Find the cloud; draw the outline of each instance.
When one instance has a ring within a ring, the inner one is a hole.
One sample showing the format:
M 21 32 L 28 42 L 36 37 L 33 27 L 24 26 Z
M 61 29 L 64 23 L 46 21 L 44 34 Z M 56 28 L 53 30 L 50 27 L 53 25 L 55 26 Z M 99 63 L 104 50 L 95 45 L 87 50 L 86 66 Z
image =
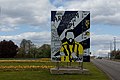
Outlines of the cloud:
M 13 40 L 18 46 L 22 40 L 22 39 L 31 40 L 35 45 L 39 46 L 45 43 L 50 44 L 51 40 L 50 36 L 51 38 L 51 33 L 49 32 L 44 32 L 46 31 L 42 32 L 28 32 L 17 35 L 7 36 L 0 36 L 0 41 L 5 40 Z
M 95 24 L 101 23 L 104 24 L 120 25 L 120 18 L 119 20 L 120 14 L 120 1 L 118 0 L 85 0 L 69 0 L 71 1 L 60 0 L 56 1 L 56 0 L 51 1 L 47 0 L 35 0 L 37 1 L 31 0 L 0 0 L 1 12 L 0 19 L 1 17 L 1 24 L 7 27 L 8 27 L 12 26 L 17 27 L 17 25 L 23 24 L 27 24 L 28 25 L 40 27 L 40 25 L 47 26 L 49 26 L 45 24 L 51 24 L 47 22 L 50 22 L 50 11 L 53 10 L 90 10 L 91 12 L 91 22 Z M 8 25 L 10 26 L 7 26 Z
M 91 36 L 91 46 L 97 47 L 98 45 L 99 48 L 103 47 L 101 48 L 105 48 L 105 46 L 109 46 L 106 48 L 109 48 L 110 44 L 110 43 L 114 44 L 114 36 L 116 40 L 116 44 L 118 44 L 120 44 L 120 36 L 119 35 L 117 36 L 112 35 L 108 34 L 100 34 L 100 35 L 92 33 Z M 120 48 L 120 46 L 118 45 L 118 48 Z
M 108 52 L 109 54 L 110 50 L 104 50 L 100 49 L 98 50 L 93 53 L 92 52 L 92 56 L 95 56 L 100 57 L 98 56 L 104 57 L 108 57 Z
M 9 31 L 13 31 L 20 28 L 16 27 L 18 22 L 22 19 L 20 18 L 15 18 L 7 17 L 3 17 L 5 18 L 1 18 L 1 20 L 0 24 L 1 22 L 0 27 L 0 31 L 6 32 Z
M 116 50 L 119 49 L 120 49 L 120 36 L 119 35 L 117 36 L 112 35 L 108 34 L 102 34 L 104 35 L 100 34 L 100 35 L 93 33 L 91 33 L 91 49 L 92 55 L 94 55 L 98 56 L 100 52 L 102 56 L 106 56 L 104 55 L 108 56 L 106 55 L 109 51 L 110 53 L 110 47 L 111 47 L 113 51 L 114 49 L 114 36 L 116 39 Z
M 101 35 L 97 35 L 93 33 L 91 35 L 91 44 L 93 45 L 97 45 L 103 43 L 101 44 L 110 43 L 110 41 L 112 41 L 114 36 L 113 35 L 105 34 Z
M 7 32 L 12 31 L 18 29 L 17 27 L 12 27 L 14 26 L 10 27 L 12 26 L 8 27 L 7 27 L 3 25 L 0 26 L 0 31 L 3 32 Z M 8 26 L 9 26 L 9 25 L 8 24 Z
M 48 27 L 50 24 L 50 14 L 51 10 L 84 10 L 90 10 L 91 12 L 91 23 L 94 24 L 101 24 L 118 25 L 116 26 L 120 25 L 120 18 L 119 20 L 120 14 L 120 0 L 86 0 L 68 0 L 70 1 L 62 0 L 57 0 L 59 1 L 53 0 L 20 0 L 0 0 L 0 5 L 1 9 L 0 18 L 1 22 L 0 23 L 2 26 L 6 26 L 6 30 L 1 28 L 4 28 L 2 27 L 0 27 L 1 32 L 2 31 L 15 31 L 16 27 L 17 27 L 22 24 L 28 25 L 31 26 L 35 26 L 32 28 L 50 28 Z M 9 28 L 9 29 L 7 28 L 8 26 Z
M 116 26 L 120 25 L 119 21 L 120 22 L 119 16 L 120 18 L 120 7 L 119 9 L 120 5 L 120 0 L 85 0 L 81 1 L 81 0 L 80 1 L 76 0 L 75 1 L 73 0 L 74 1 L 69 1 L 65 3 L 63 7 L 67 10 L 80 10 L 84 11 L 89 10 L 91 13 L 91 22 L 95 24 L 98 24 L 99 23 L 111 25 L 112 23 L 112 25 L 116 25 Z
M 64 4 L 64 0 L 50 0 L 52 4 L 56 6 L 57 7 L 59 7 L 63 5 Z
M 21 1 L 17 0 L 0 0 L 1 13 L 0 14 L 1 25 L 3 25 L 7 27 L 12 28 L 13 30 L 15 29 L 11 27 L 16 27 L 22 24 L 28 25 L 31 26 L 37 26 L 38 28 L 38 25 L 41 29 L 41 26 L 39 25 L 44 25 L 44 27 L 49 28 L 45 26 L 47 25 L 45 24 L 48 24 L 50 17 L 51 8 L 52 9 L 56 8 L 53 6 L 55 5 L 53 5 L 48 1 L 50 0 L 34 0 L 36 1 L 32 0 L 19 0 Z

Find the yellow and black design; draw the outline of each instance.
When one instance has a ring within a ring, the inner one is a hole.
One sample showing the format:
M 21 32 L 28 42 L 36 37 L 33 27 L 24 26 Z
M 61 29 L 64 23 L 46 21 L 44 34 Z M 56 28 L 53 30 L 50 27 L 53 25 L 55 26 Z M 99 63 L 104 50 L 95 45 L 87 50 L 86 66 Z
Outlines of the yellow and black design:
M 62 52 L 65 54 L 61 55 L 61 61 L 65 62 L 63 61 L 68 62 L 77 62 L 81 61 L 80 57 L 78 56 L 83 55 L 83 48 L 81 44 L 75 41 L 74 40 L 73 44 L 69 44 L 68 42 L 64 42 L 62 45 L 61 49 L 60 50 L 61 54 Z
M 81 62 L 85 61 L 86 58 L 88 60 L 85 56 L 89 56 L 90 46 L 90 11 L 51 11 L 51 36 L 52 34 L 51 39 L 51 60 L 54 61 L 71 62 Z M 89 60 L 90 61 L 90 58 Z
M 90 22 L 90 20 L 86 20 L 85 23 L 86 27 L 89 28 Z
M 88 30 L 85 34 L 85 35 L 90 36 L 90 32 Z

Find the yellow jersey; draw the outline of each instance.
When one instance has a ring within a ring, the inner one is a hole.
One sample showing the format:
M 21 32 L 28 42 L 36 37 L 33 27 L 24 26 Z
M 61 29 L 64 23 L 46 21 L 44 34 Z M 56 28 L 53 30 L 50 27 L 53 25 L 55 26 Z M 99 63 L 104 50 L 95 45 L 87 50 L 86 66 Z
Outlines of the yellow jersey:
M 83 53 L 83 46 L 79 43 L 75 41 L 74 40 L 73 44 L 68 44 L 68 42 L 64 42 L 62 45 L 61 50 L 60 48 L 60 52 L 64 52 L 65 55 L 61 55 L 61 61 L 62 61 L 65 62 L 63 61 L 68 62 L 75 62 L 75 60 L 71 55 L 72 53 L 76 53 L 75 54 L 79 59 L 79 55 L 82 55 Z

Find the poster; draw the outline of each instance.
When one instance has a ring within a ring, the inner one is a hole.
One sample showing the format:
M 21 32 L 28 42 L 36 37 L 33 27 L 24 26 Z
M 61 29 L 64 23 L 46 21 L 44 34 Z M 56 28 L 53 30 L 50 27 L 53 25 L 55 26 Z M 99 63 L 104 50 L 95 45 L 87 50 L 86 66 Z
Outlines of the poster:
M 90 53 L 90 12 L 88 11 L 51 11 L 51 59 L 52 61 L 69 62 L 83 62 L 83 56 L 91 54 Z

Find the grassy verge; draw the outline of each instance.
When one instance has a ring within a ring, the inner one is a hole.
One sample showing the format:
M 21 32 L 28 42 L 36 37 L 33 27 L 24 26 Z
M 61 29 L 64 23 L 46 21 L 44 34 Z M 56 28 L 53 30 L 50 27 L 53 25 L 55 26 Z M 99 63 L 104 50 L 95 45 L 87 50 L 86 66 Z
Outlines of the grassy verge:
M 74 74 L 56 75 L 50 74 L 49 69 L 50 68 L 42 68 L 36 69 L 30 68 L 26 68 L 22 70 L 21 69 L 19 70 L 20 69 L 15 70 L 12 68 L 9 69 L 11 70 L 5 69 L 7 68 L 2 69 L 1 67 L 0 72 L 0 80 L 34 80 L 32 79 L 37 80 L 108 80 L 108 77 L 100 70 L 90 62 L 91 63 L 84 63 L 84 67 L 88 69 L 89 69 L 90 73 L 91 74 L 82 75 L 84 74 L 78 75 L 80 74 Z M 16 66 L 14 67 L 19 66 L 55 66 L 56 64 L 52 62 L 0 62 L 0 66 Z M 62 63 L 59 65 L 66 65 L 66 63 Z M 79 63 L 74 63 L 71 65 L 76 65 Z
M 120 62 L 120 59 L 110 59 L 113 61 Z

